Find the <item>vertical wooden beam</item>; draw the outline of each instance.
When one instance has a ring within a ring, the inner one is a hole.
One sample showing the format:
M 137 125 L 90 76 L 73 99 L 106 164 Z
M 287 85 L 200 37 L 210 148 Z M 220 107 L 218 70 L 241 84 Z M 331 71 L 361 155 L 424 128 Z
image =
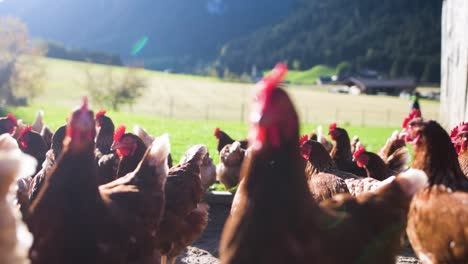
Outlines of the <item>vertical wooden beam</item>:
M 446 128 L 450 128 L 462 121 L 468 121 L 468 1 L 464 0 L 444 0 L 442 11 L 442 33 L 441 76 L 441 121 Z

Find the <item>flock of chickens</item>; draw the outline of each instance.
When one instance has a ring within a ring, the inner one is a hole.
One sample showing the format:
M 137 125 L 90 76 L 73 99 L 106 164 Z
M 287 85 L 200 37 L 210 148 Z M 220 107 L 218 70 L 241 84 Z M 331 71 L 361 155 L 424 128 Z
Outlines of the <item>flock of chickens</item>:
M 229 189 L 237 187 L 229 216 L 221 236 L 220 263 L 394 263 L 406 233 L 415 252 L 423 263 L 468 263 L 468 124 L 462 123 L 449 134 L 435 121 L 422 119 L 419 108 L 413 109 L 403 123 L 402 131 L 394 133 L 378 153 L 368 152 L 356 136 L 352 141 L 346 130 L 332 123 L 329 128 L 330 141 L 319 131 L 299 138 L 299 117 L 287 93 L 280 85 L 287 71 L 286 65 L 278 64 L 273 72 L 258 83 L 251 118 L 251 125 L 247 141 L 235 141 L 218 128 L 213 132 L 217 139 L 220 162 L 215 166 L 205 145 L 196 145 L 188 149 L 178 164 L 173 165 L 168 134 L 154 138 L 138 126 L 130 134 L 123 125 L 116 128 L 104 111 L 92 113 L 85 98 L 80 107 L 73 111 L 66 124 L 53 133 L 44 125 L 40 114 L 32 126 L 25 126 L 11 114 L 0 119 L 0 263 L 62 264 L 67 263 L 175 263 L 176 257 L 202 233 L 208 224 L 209 207 L 203 200 L 205 192 L 217 179 Z M 406 143 L 413 145 L 414 158 L 409 169 L 410 156 Z

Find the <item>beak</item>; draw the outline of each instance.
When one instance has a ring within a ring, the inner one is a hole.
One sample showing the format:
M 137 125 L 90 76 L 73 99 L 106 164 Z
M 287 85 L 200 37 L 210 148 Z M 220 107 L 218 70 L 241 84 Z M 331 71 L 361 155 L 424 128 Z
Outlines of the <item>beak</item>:
M 122 147 L 122 144 L 120 142 L 116 141 L 114 141 L 111 146 L 111 150 L 114 151 L 117 149 Z

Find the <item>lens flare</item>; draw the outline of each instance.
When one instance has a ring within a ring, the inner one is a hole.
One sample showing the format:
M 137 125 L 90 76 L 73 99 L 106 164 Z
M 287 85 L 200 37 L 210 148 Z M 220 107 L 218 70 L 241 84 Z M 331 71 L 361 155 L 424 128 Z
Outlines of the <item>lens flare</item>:
M 146 45 L 148 43 L 149 39 L 147 36 L 145 36 L 141 38 L 133 45 L 131 53 L 132 56 L 134 56 L 138 54 Z

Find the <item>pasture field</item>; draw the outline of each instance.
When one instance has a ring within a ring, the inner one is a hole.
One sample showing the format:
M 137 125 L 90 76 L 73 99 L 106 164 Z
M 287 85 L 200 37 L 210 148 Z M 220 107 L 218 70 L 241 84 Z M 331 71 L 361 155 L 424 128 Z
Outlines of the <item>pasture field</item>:
M 144 94 L 132 108 L 123 108 L 127 112 L 152 115 L 175 119 L 202 120 L 219 120 L 245 122 L 248 117 L 248 110 L 254 89 L 252 84 L 223 82 L 212 78 L 172 74 L 137 69 L 134 73 L 145 78 L 148 87 Z M 306 123 L 328 123 L 336 121 L 340 123 L 361 126 L 395 127 L 400 125 L 403 117 L 407 115 L 409 107 L 409 100 L 386 96 L 353 96 L 342 94 L 335 94 L 324 92 L 327 88 L 314 86 L 298 86 L 292 85 L 287 88 L 295 102 L 297 108 L 302 119 Z M 75 104 L 79 97 L 87 93 L 85 89 L 86 83 L 85 73 L 87 69 L 94 73 L 104 73 L 111 69 L 113 75 L 117 76 L 125 72 L 124 68 L 90 64 L 43 58 L 42 62 L 46 69 L 46 84 L 44 92 L 34 101 L 38 104 L 49 104 L 57 106 L 69 106 Z M 421 101 L 422 112 L 427 118 L 438 119 L 439 115 L 439 102 Z
M 166 132 L 170 134 L 173 155 L 176 161 L 189 146 L 200 143 L 207 144 L 216 163 L 217 162 L 216 143 L 213 133 L 214 127 L 219 127 L 229 133 L 233 138 L 242 139 L 247 136 L 249 108 L 254 89 L 252 84 L 234 83 L 223 82 L 212 78 L 173 74 L 136 69 L 135 73 L 145 78 L 148 87 L 144 94 L 132 108 L 124 107 L 121 112 L 108 111 L 109 116 L 113 119 L 116 125 L 125 124 L 130 131 L 135 124 L 141 125 L 155 136 Z M 326 132 L 330 122 L 338 121 L 338 125 L 347 128 L 351 136 L 359 135 L 364 144 L 371 150 L 375 150 L 382 146 L 392 131 L 398 128 L 409 109 L 409 100 L 385 96 L 353 96 L 341 94 L 333 94 L 325 92 L 323 87 L 305 86 L 292 86 L 286 87 L 296 105 L 303 124 L 302 133 L 309 133 L 320 123 Z M 80 102 L 80 97 L 87 94 L 85 74 L 86 70 L 97 73 L 109 71 L 109 67 L 105 66 L 51 59 L 42 59 L 41 63 L 45 66 L 47 75 L 44 90 L 29 106 L 8 109 L 27 122 L 31 122 L 39 109 L 45 110 L 45 122 L 54 129 L 63 124 L 71 109 Z M 421 101 L 423 115 L 437 120 L 439 104 L 435 102 Z M 111 67 L 112 74 L 119 75 L 125 72 L 125 68 Z M 91 104 L 95 110 L 99 110 L 100 106 Z

